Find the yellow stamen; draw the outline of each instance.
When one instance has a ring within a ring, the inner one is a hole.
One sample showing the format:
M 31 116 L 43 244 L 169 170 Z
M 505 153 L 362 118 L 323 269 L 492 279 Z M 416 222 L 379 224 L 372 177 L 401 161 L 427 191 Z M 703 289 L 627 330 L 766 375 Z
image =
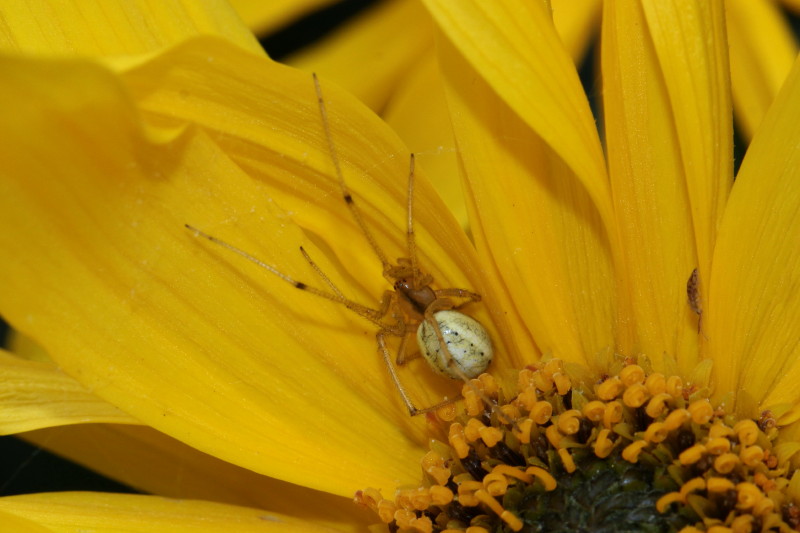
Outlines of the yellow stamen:
M 512 432 L 517 439 L 523 444 L 527 444 L 531 442 L 530 441 L 531 430 L 533 426 L 534 422 L 531 418 L 527 418 L 517 423 L 516 427 L 512 428 Z
M 533 477 L 518 469 L 509 465 L 502 464 L 494 466 L 492 473 L 502 474 L 502 475 L 515 478 L 527 484 L 529 484 L 533 481 Z
M 738 493 L 737 504 L 737 508 L 742 509 L 751 509 L 762 500 L 764 496 L 760 489 L 754 484 L 747 482 L 743 482 L 736 485 L 736 489 Z
M 633 408 L 637 408 L 643 405 L 649 399 L 649 394 L 646 387 L 641 384 L 634 384 L 626 389 L 623 395 L 623 403 L 627 406 Z
M 603 417 L 605 410 L 605 403 L 597 400 L 594 400 L 589 402 L 584 406 L 583 411 L 584 416 L 589 420 L 593 422 L 598 422 L 603 419 Z
M 569 473 L 573 473 L 576 469 L 576 465 L 572 456 L 567 449 L 563 448 L 559 448 L 558 451 L 559 457 L 561 458 L 562 464 L 565 470 Z
M 517 401 L 522 407 L 528 411 L 531 411 L 538 401 L 538 396 L 535 387 L 531 386 L 522 391 L 517 397 Z
M 462 459 L 466 458 L 469 453 L 469 445 L 467 444 L 463 426 L 459 423 L 450 424 L 448 440 L 451 446 L 455 451 L 458 458 Z
M 384 499 L 378 502 L 376 511 L 380 519 L 385 523 L 389 523 L 394 520 L 394 516 L 397 510 L 396 505 L 392 501 Z
M 618 377 L 614 376 L 604 381 L 604 382 L 597 386 L 597 395 L 600 400 L 607 401 L 615 399 L 622 393 L 624 386 Z
M 556 426 L 550 424 L 545 430 L 545 434 L 550 444 L 555 448 L 559 448 L 559 444 L 563 437 L 559 432 Z
M 734 519 L 731 524 L 731 530 L 735 533 L 748 533 L 752 531 L 753 516 L 749 515 L 742 515 Z
M 430 494 L 433 505 L 441 506 L 446 505 L 452 502 L 454 497 L 453 492 L 449 488 L 438 485 L 430 487 Z
M 433 533 L 433 526 L 432 522 L 430 518 L 426 516 L 421 516 L 423 517 L 416 518 L 410 521 L 410 527 L 422 533 Z
M 690 465 L 695 463 L 701 459 L 706 453 L 706 449 L 704 445 L 700 444 L 696 444 L 680 453 L 679 460 L 682 465 Z
M 714 438 L 710 439 L 706 445 L 707 451 L 713 455 L 718 455 L 729 452 L 731 448 L 731 442 L 726 438 L 719 437 L 721 438 Z
M 748 446 L 754 444 L 758 437 L 759 429 L 757 425 L 753 420 L 746 419 L 738 422 L 733 429 L 741 444 Z
M 707 491 L 711 493 L 720 493 L 735 489 L 735 485 L 730 480 L 726 478 L 714 477 L 710 477 L 707 481 Z
M 532 418 L 536 424 L 540 425 L 544 425 L 549 421 L 552 414 L 553 408 L 551 403 L 543 401 L 540 401 L 535 404 L 530 412 L 530 418 Z
M 606 458 L 610 454 L 614 447 L 614 442 L 609 439 L 610 429 L 602 429 L 597 437 L 594 448 L 595 455 L 599 458 Z
M 554 387 L 554 384 L 551 378 L 540 372 L 535 374 L 533 380 L 534 384 L 538 389 L 545 393 L 552 391 Z
M 451 476 L 451 469 L 445 466 L 445 462 L 443 457 L 434 451 L 430 451 L 422 458 L 422 466 L 424 471 L 433 478 L 438 485 L 445 485 Z
M 465 410 L 469 416 L 477 416 L 484 412 L 484 406 L 483 399 L 481 395 L 482 387 L 480 380 L 473 379 L 467 384 L 465 384 L 462 390 L 462 394 L 464 401 Z
M 705 424 L 711 419 L 714 414 L 714 410 L 710 403 L 707 399 L 703 399 L 692 402 L 688 407 L 688 409 L 692 417 L 692 421 L 697 424 Z
M 658 499 L 656 503 L 656 510 L 660 513 L 666 512 L 670 505 L 674 503 L 683 503 L 683 498 L 681 494 L 677 492 L 672 492 L 666 494 Z
M 664 421 L 664 427 L 669 431 L 673 431 L 679 428 L 691 418 L 689 411 L 685 409 L 677 409 L 669 413 Z
M 744 464 L 750 467 L 754 467 L 764 459 L 764 451 L 758 444 L 753 446 L 745 447 L 740 452 L 740 458 Z
M 507 511 L 490 495 L 484 490 L 478 490 L 476 493 L 476 498 L 486 505 L 506 523 L 513 531 L 521 531 L 523 524 L 514 514 Z
M 477 506 L 480 502 L 475 495 L 477 490 L 482 490 L 483 484 L 479 481 L 470 480 L 468 481 L 464 481 L 458 485 L 458 491 L 459 503 L 465 506 L 472 507 Z
M 451 422 L 457 417 L 458 411 L 456 403 L 450 403 L 441 407 L 436 410 L 436 414 L 439 419 L 445 422 Z
M 556 386 L 557 391 L 559 395 L 564 395 L 568 393 L 572 387 L 572 384 L 569 376 L 561 372 L 553 374 L 553 380 Z
M 647 415 L 654 419 L 660 417 L 662 413 L 667 406 L 667 402 L 673 398 L 669 394 L 662 392 L 653 396 L 648 403 L 645 409 Z
M 678 376 L 673 375 L 666 379 L 666 392 L 675 398 L 681 398 L 683 391 L 683 386 L 682 379 Z
M 753 509 L 753 514 L 757 516 L 762 516 L 773 511 L 775 504 L 773 500 L 769 498 L 764 498 L 755 505 Z
M 728 474 L 738 465 L 740 461 L 739 457 L 735 454 L 731 453 L 724 453 L 715 459 L 714 464 L 714 469 L 718 472 L 722 474 Z
M 621 380 L 626 387 L 630 387 L 635 384 L 641 384 L 645 382 L 645 371 L 638 365 L 633 364 L 625 367 L 621 370 L 619 375 Z
M 486 491 L 493 497 L 500 496 L 506 493 L 508 489 L 508 479 L 502 474 L 493 472 L 486 475 L 482 482 Z
M 557 425 L 560 432 L 566 435 L 572 435 L 576 433 L 580 430 L 580 417 L 581 413 L 577 410 L 573 409 L 560 414 L 558 418 Z
M 652 396 L 656 396 L 665 392 L 666 390 L 666 379 L 664 375 L 660 373 L 653 373 L 648 376 L 645 381 L 645 385 Z
M 622 420 L 624 411 L 622 403 L 618 401 L 613 401 L 606 404 L 603 416 L 603 424 L 606 429 L 610 429 L 614 425 Z
M 534 476 L 540 480 L 543 484 L 546 491 L 551 491 L 555 489 L 557 485 L 557 483 L 555 479 L 549 472 L 542 468 L 535 466 L 529 466 L 525 472 L 530 475 Z
M 644 440 L 638 440 L 640 441 L 635 441 L 630 444 L 623 449 L 622 454 L 623 459 L 631 463 L 638 463 L 638 458 L 642 450 L 648 446 L 648 442 Z
M 654 422 L 649 425 L 644 434 L 644 439 L 649 442 L 659 443 L 665 440 L 669 434 L 669 432 L 663 423 L 658 422 Z
M 686 501 L 686 497 L 687 495 L 696 491 L 706 489 L 706 480 L 700 477 L 696 477 L 683 484 L 680 489 L 680 493 L 684 501 Z

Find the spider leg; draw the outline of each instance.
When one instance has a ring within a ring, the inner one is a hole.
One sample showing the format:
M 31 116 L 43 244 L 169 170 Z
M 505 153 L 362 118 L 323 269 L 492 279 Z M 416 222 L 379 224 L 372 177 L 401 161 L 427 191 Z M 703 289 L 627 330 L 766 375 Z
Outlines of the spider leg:
M 417 358 L 421 355 L 418 350 L 410 352 L 407 351 L 409 345 L 408 340 L 410 336 L 414 335 L 414 330 L 407 332 L 402 338 L 401 343 L 398 349 L 396 360 L 396 366 L 402 366 L 412 360 Z
M 459 288 L 447 288 L 433 291 L 438 299 L 445 299 L 456 298 L 464 300 L 456 305 L 451 303 L 451 307 L 446 309 L 458 309 L 470 303 L 481 301 L 481 295 L 465 289 Z

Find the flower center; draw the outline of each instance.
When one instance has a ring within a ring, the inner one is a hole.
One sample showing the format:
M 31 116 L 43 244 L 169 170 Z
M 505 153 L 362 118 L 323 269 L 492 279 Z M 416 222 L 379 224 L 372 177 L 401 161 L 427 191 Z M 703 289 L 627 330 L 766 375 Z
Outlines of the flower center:
M 486 533 L 497 531 L 555 532 L 562 531 L 633 531 L 732 532 L 800 530 L 800 477 L 788 461 L 800 447 L 796 442 L 776 444 L 778 431 L 771 417 L 739 420 L 712 405 L 705 392 L 684 386 L 680 378 L 647 371 L 640 365 L 620 363 L 619 372 L 590 387 L 574 386 L 561 361 L 554 359 L 520 370 L 515 393 L 507 395 L 487 373 L 465 385 L 463 409 L 448 405 L 427 419 L 443 438 L 431 441 L 430 450 L 421 461 L 425 479 L 420 487 L 398 490 L 394 500 L 385 499 L 375 488 L 357 492 L 355 501 L 372 509 L 393 531 Z M 495 405 L 486 406 L 486 397 Z

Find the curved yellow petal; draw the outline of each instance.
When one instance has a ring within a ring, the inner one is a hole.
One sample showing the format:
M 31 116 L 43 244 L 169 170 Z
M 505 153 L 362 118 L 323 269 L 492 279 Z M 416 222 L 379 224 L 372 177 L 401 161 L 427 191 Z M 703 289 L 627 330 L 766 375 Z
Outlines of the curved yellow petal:
M 556 29 L 565 47 L 569 52 L 573 60 L 577 64 L 583 60 L 586 52 L 597 33 L 602 5 L 601 0 L 551 0 L 553 20 Z
M 30 361 L 16 357 L 0 348 L 0 434 L 6 435 L 36 429 L 61 425 L 100 422 L 137 424 L 138 421 L 94 395 L 79 383 L 62 372 L 52 363 Z
M 462 165 L 465 172 L 472 227 L 484 270 L 491 272 L 500 283 L 492 288 L 511 330 L 503 333 L 512 342 L 512 362 L 519 367 L 537 359 L 539 352 L 600 369 L 594 358 L 597 353 L 613 350 L 613 283 L 608 244 L 595 206 L 576 177 L 558 156 L 482 80 L 454 48 L 442 42 L 445 83 Z
M 730 56 L 733 105 L 742 133 L 748 140 L 752 137 L 788 74 L 797 55 L 798 44 L 786 17 L 773 0 L 727 1 L 726 9 Z
M 367 513 L 360 512 L 350 497 L 345 498 L 280 481 L 225 462 L 199 451 L 148 427 L 107 424 L 94 424 L 39 430 L 18 436 L 101 474 L 147 493 L 173 498 L 204 500 L 259 508 L 345 531 L 364 531 L 373 520 Z
M 792 71 L 753 140 L 738 175 L 720 230 L 710 283 L 707 328 L 710 355 L 716 360 L 717 396 L 733 390 L 736 394 L 738 411 L 745 416 L 757 416 L 756 409 L 776 404 L 797 404 L 800 399 L 797 383 L 800 378 L 800 296 L 800 171 L 800 62 L 796 61 Z
M 271 0 L 267 2 L 260 0 L 228 0 L 231 5 L 249 28 L 258 35 L 262 35 L 278 29 L 294 20 L 315 10 L 334 3 L 334 0 Z
M 262 510 L 203 501 L 189 500 L 176 500 L 153 496 L 94 493 L 65 492 L 61 493 L 47 493 L 0 497 L 0 511 L 41 525 L 55 532 L 91 531 L 98 533 L 151 533 L 155 531 L 167 533 L 218 533 L 222 531 L 235 531 L 239 533 L 280 532 L 332 532 L 336 530 Z
M 397 480 L 416 477 L 423 421 L 406 415 L 375 349 L 375 328 L 338 306 L 302 292 L 240 257 L 195 236 L 182 227 L 188 221 L 311 283 L 316 275 L 296 249 L 301 243 L 341 287 L 362 288 L 371 306 L 386 285 L 364 239 L 343 206 L 309 77 L 220 42 L 202 39 L 126 72 L 120 79 L 92 64 L 3 59 L 2 102 L 14 104 L 0 115 L 3 172 L 0 224 L 6 228 L 0 246 L 15 261 L 2 263 L 3 274 L 16 283 L 0 297 L 3 315 L 17 328 L 35 338 L 65 370 L 97 394 L 150 425 L 212 455 L 268 475 L 347 496 L 366 485 L 391 490 Z M 371 114 L 338 90 L 326 85 L 332 129 L 348 180 L 375 235 L 390 256 L 403 255 L 407 162 L 406 150 Z M 440 285 L 481 289 L 485 284 L 469 242 L 421 175 L 416 198 L 420 261 Z M 460 387 L 417 367 L 401 372 L 413 397 L 423 406 Z M 347 271 L 337 270 L 331 251 L 346 259 Z
M 285 59 L 287 64 L 335 81 L 377 112 L 381 112 L 397 85 L 417 64 L 421 56 L 433 53 L 433 28 L 429 16 L 416 0 L 394 0 L 377 5 L 360 15 L 329 37 Z
M 505 103 L 546 142 L 577 176 L 595 204 L 607 231 L 613 232 L 612 212 L 604 159 L 595 123 L 572 61 L 555 30 L 550 13 L 543 2 L 527 2 L 523 0 L 504 2 L 425 0 L 426 4 L 442 32 Z
M 684 176 L 694 231 L 694 246 L 701 275 L 708 274 L 716 239 L 716 234 L 732 184 L 733 170 L 733 155 L 728 47 L 725 28 L 725 6 L 721 0 L 676 0 L 668 2 L 649 0 L 642 3 L 668 94 L 677 131 Z
M 263 50 L 236 13 L 225 0 L 210 0 L 200 3 L 193 0 L 102 0 L 51 2 L 44 0 L 8 0 L 0 8 L 0 50 L 49 55 L 107 56 L 143 54 L 157 51 L 188 38 L 203 34 L 220 36 L 253 53 L 263 55 Z
M 434 187 L 444 202 L 463 227 L 468 227 L 466 207 L 459 173 L 453 132 L 438 63 L 435 54 L 430 54 L 423 57 L 395 91 L 382 116 L 415 155 L 417 162 L 424 167 Z

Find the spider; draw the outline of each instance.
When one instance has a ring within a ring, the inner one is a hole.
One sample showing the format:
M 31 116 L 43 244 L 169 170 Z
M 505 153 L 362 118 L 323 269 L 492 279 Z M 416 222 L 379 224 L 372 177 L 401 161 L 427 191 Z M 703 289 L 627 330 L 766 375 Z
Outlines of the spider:
M 301 246 L 300 252 L 330 290 L 323 290 L 297 280 L 242 250 L 188 224 L 184 226 L 194 233 L 241 256 L 265 269 L 297 288 L 340 304 L 378 326 L 376 341 L 378 350 L 409 414 L 413 416 L 433 411 L 452 402 L 447 400 L 422 409 L 416 407 L 402 384 L 395 366 L 403 366 L 411 357 L 406 354 L 408 338 L 415 333 L 420 353 L 438 375 L 466 382 L 482 373 L 489 365 L 493 356 L 493 349 L 488 333 L 478 321 L 458 311 L 462 306 L 482 300 L 480 294 L 461 288 L 433 289 L 433 276 L 422 272 L 418 264 L 413 219 L 414 175 L 415 161 L 414 154 L 410 156 L 408 184 L 406 256 L 392 263 L 375 240 L 346 184 L 330 129 L 327 110 L 318 78 L 313 75 L 320 115 L 331 158 L 345 204 L 382 265 L 383 276 L 394 288 L 384 292 L 376 309 L 348 300 Z M 394 363 L 386 342 L 387 337 L 400 337 L 400 343 Z

